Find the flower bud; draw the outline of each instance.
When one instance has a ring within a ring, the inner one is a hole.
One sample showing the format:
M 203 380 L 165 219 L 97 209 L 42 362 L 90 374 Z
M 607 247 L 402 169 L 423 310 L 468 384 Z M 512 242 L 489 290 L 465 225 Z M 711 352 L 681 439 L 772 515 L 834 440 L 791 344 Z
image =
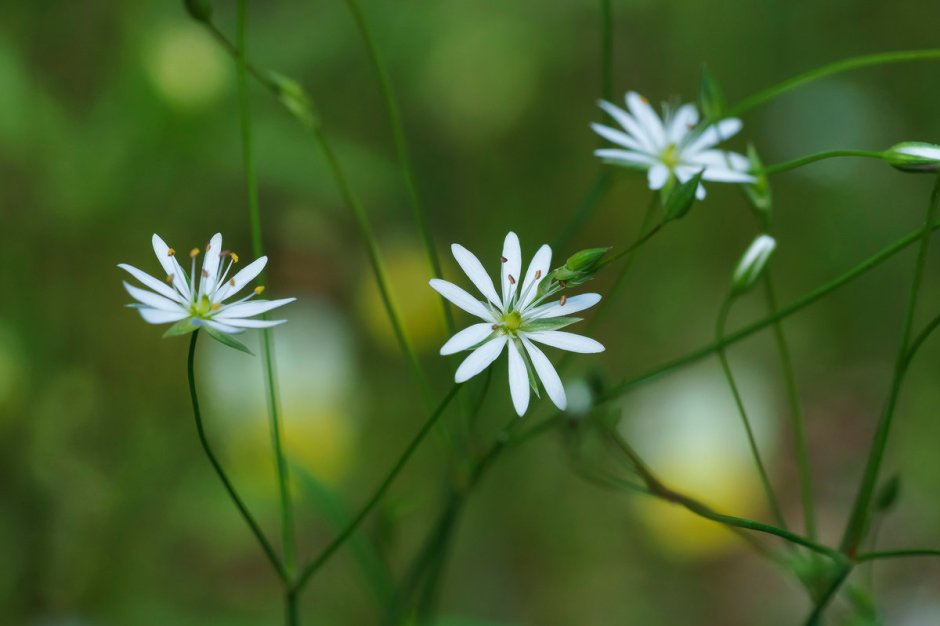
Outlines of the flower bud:
M 200 22 L 210 23 L 213 12 L 213 8 L 209 0 L 183 0 L 184 6 L 191 17 Z
M 600 247 L 581 250 L 568 258 L 565 265 L 565 269 L 574 272 L 583 272 L 592 270 L 600 259 L 611 249 L 608 247 Z
M 746 195 L 755 212 L 760 216 L 766 218 L 770 217 L 772 209 L 772 197 L 767 174 L 756 174 L 757 182 L 743 186 Z M 759 172 L 763 169 L 763 165 L 753 144 L 748 144 L 748 156 L 751 172 Z
M 271 84 L 275 87 L 278 99 L 285 108 L 306 126 L 311 129 L 317 128 L 319 123 L 314 111 L 313 105 L 304 89 L 297 81 L 272 71 L 267 71 L 267 77 Z
M 685 182 L 680 184 L 672 189 L 665 202 L 663 217 L 664 222 L 682 218 L 691 208 L 696 198 L 696 192 L 700 184 L 705 169 L 702 170 Z
M 899 170 L 911 172 L 934 172 L 940 168 L 940 146 L 933 144 L 921 142 L 902 142 L 893 146 L 884 153 L 885 160 Z
M 756 281 L 763 271 L 776 247 L 776 242 L 774 238 L 768 235 L 760 235 L 750 245 L 735 268 L 732 279 L 732 289 L 734 294 L 741 294 L 748 290 Z
M 898 499 L 900 491 L 900 477 L 896 474 L 888 479 L 880 488 L 876 497 L 874 508 L 880 512 L 885 512 L 894 507 Z

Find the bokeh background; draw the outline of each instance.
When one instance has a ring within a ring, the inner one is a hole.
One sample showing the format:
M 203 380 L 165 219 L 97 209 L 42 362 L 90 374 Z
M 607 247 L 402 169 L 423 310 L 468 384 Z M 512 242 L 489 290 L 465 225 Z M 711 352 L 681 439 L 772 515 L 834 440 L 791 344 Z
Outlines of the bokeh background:
M 186 339 L 165 340 L 127 308 L 118 261 L 156 271 L 148 240 L 155 231 L 180 250 L 199 244 L 221 229 L 229 247 L 247 257 L 250 247 L 233 63 L 175 1 L 0 2 L 0 624 L 53 626 L 270 624 L 282 621 L 278 584 L 197 447 L 186 387 Z M 519 233 L 526 257 L 542 242 L 555 242 L 598 171 L 589 121 L 600 121 L 600 3 L 590 0 L 362 1 L 397 88 L 434 237 L 442 254 L 455 240 L 493 261 L 507 229 Z M 600 489 L 575 475 L 563 437 L 551 432 L 501 457 L 468 502 L 444 581 L 440 606 L 448 625 L 795 624 L 805 616 L 809 600 L 790 574 L 760 559 L 728 532 L 647 499 Z M 425 417 L 420 398 L 383 316 L 357 232 L 315 144 L 266 92 L 251 85 L 265 244 L 270 259 L 269 294 L 298 297 L 276 334 L 279 371 L 303 554 L 312 554 L 334 535 L 337 522 L 365 500 Z M 615 0 L 615 90 L 638 89 L 654 100 L 694 99 L 703 62 L 717 76 L 732 103 L 776 81 L 829 61 L 857 54 L 937 45 L 931 0 L 896 3 L 838 0 L 809 3 Z M 435 354 L 444 336 L 373 72 L 344 2 L 253 2 L 249 41 L 255 62 L 299 79 L 312 94 L 377 232 L 409 331 L 441 396 L 454 365 Z M 886 390 L 914 257 L 909 250 L 786 322 L 808 421 L 822 538 L 837 542 Z M 584 394 L 583 376 L 616 382 L 708 342 L 733 263 L 756 232 L 757 224 L 738 191 L 712 183 L 707 200 L 641 251 L 625 288 L 595 332 L 607 353 L 575 359 L 566 376 L 573 399 Z M 776 278 L 782 302 L 790 302 L 917 226 L 933 181 L 869 161 L 827 162 L 775 177 Z M 940 87 L 937 63 L 914 63 L 852 72 L 812 84 L 745 115 L 745 132 L 769 163 L 833 148 L 882 149 L 902 139 L 940 142 Z M 618 404 L 622 429 L 667 479 L 729 512 L 768 520 L 729 395 L 714 358 L 638 390 Z M 376 585 L 401 572 L 440 507 L 451 461 L 439 437 L 431 436 L 364 530 L 367 541 L 341 553 L 315 579 L 302 601 L 306 624 L 377 623 Z M 272 537 L 277 535 L 277 506 L 259 360 L 203 341 L 197 366 L 209 430 L 232 474 Z M 930 342 L 906 382 L 885 470 L 901 477 L 901 499 L 880 530 L 881 547 L 937 547 L 940 510 L 938 346 Z M 801 521 L 783 383 L 769 336 L 765 332 L 730 350 L 791 525 Z M 917 626 L 940 623 L 940 562 L 923 560 L 879 564 L 873 593 L 886 624 Z M 648 196 L 643 178 L 626 174 L 556 259 L 584 246 L 623 245 L 634 237 Z M 501 364 L 475 429 L 484 442 L 512 415 Z M 937 254 L 930 259 L 920 321 L 940 308 Z M 734 310 L 731 326 L 764 315 L 761 299 L 750 297 Z M 215 2 L 219 27 L 234 33 L 234 2 Z M 854 623 L 848 602 L 838 601 L 832 623 Z M 525 420 L 550 414 L 542 400 Z M 460 277 L 448 257 L 445 274 Z

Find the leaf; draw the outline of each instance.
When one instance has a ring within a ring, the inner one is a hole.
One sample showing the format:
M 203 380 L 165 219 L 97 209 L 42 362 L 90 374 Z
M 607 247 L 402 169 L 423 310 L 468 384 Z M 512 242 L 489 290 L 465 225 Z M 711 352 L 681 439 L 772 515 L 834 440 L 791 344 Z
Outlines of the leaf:
M 764 174 L 756 174 L 757 178 L 756 183 L 743 185 L 743 188 L 748 199 L 757 214 L 768 219 L 772 211 L 772 197 L 768 177 Z M 749 144 L 748 149 L 748 159 L 749 157 L 752 172 L 757 172 L 763 169 L 763 164 L 753 144 Z
M 175 323 L 163 334 L 163 338 L 186 335 L 203 327 L 200 325 L 194 324 L 192 318 L 188 318 Z
M 665 201 L 663 222 L 670 221 L 679 219 L 685 216 L 691 208 L 696 198 L 696 192 L 700 183 L 705 170 L 703 169 L 694 176 L 685 182 L 680 184 L 673 189 Z
M 225 345 L 250 355 L 254 356 L 253 352 L 246 346 L 228 334 L 220 332 L 216 329 L 209 326 L 203 326 L 202 328 L 215 340 Z
M 715 122 L 719 120 L 723 114 L 725 106 L 725 101 L 723 92 L 721 88 L 710 72 L 703 65 L 699 95 L 699 106 L 702 113 L 707 121 Z
M 557 330 L 578 322 L 584 319 L 577 317 L 552 317 L 554 318 L 540 319 L 527 322 L 519 329 L 525 332 L 533 332 Z

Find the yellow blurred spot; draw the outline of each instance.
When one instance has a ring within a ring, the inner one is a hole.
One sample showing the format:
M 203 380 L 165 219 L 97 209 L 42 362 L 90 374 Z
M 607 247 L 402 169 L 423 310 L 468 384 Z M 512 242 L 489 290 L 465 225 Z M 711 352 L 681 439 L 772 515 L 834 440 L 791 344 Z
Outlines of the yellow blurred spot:
M 180 20 L 158 27 L 144 52 L 144 64 L 146 73 L 158 93 L 169 103 L 180 109 L 196 109 L 205 107 L 218 99 L 226 91 L 230 78 L 229 62 L 224 53 L 203 28 L 191 22 Z
M 265 288 L 264 286 L 257 286 L 254 288 L 254 292 L 257 296 L 258 295 L 262 294 L 264 292 Z
M 427 284 L 432 275 L 425 252 L 415 244 L 388 245 L 385 259 L 393 298 L 404 327 L 416 350 L 425 351 L 438 348 L 445 338 L 441 304 L 437 295 Z M 383 348 L 391 352 L 400 350 L 373 275 L 366 269 L 361 276 L 357 296 L 357 309 L 367 328 Z
M 199 248 L 192 248 L 189 254 L 192 259 L 200 254 L 200 252 Z

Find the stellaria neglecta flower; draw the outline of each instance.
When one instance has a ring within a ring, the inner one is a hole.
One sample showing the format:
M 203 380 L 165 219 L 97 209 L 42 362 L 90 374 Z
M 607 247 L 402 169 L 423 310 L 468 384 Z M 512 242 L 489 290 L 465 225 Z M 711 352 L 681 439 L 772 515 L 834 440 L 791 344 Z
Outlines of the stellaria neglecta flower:
M 229 274 L 239 256 L 222 248 L 222 236 L 217 232 L 207 244 L 197 286 L 196 258 L 202 252 L 197 247 L 190 250 L 191 271 L 188 276 L 179 264 L 175 250 L 171 248 L 155 233 L 152 238 L 153 249 L 165 273 L 165 282 L 125 263 L 118 265 L 150 290 L 142 289 L 124 282 L 124 286 L 137 303 L 128 306 L 135 307 L 146 322 L 153 324 L 176 323 L 164 336 L 184 334 L 203 327 L 214 337 L 230 345 L 232 340 L 226 340 L 225 335 L 236 334 L 250 328 L 269 328 L 283 323 L 287 320 L 263 320 L 251 318 L 291 302 L 297 298 L 288 298 L 270 301 L 253 299 L 264 291 L 260 285 L 246 296 L 228 304 L 224 302 L 237 294 L 261 273 L 267 262 L 267 256 L 259 257 L 229 278 Z
M 601 300 L 601 295 L 590 293 L 561 298 L 552 302 L 544 302 L 563 288 L 554 282 L 546 288 L 543 282 L 550 272 L 552 252 L 548 245 L 543 245 L 534 256 L 523 279 L 521 272 L 521 252 L 518 236 L 510 231 L 505 238 L 501 259 L 501 293 L 497 293 L 493 282 L 476 256 L 458 243 L 450 246 L 456 261 L 485 299 L 481 301 L 455 284 L 439 279 L 432 279 L 429 284 L 445 298 L 463 310 L 483 320 L 457 333 L 444 344 L 439 353 L 443 355 L 472 350 L 456 371 L 455 382 L 462 383 L 480 373 L 495 361 L 506 347 L 508 352 L 508 372 L 510 392 L 515 410 L 520 417 L 526 412 L 530 397 L 530 386 L 538 396 L 537 376 L 550 399 L 559 409 L 564 410 L 567 402 L 564 388 L 555 369 L 536 343 L 578 353 L 598 353 L 605 348 L 595 340 L 559 330 L 581 319 L 569 315 L 589 308 Z
M 742 154 L 715 149 L 714 146 L 738 133 L 743 125 L 738 118 L 727 118 L 699 128 L 699 114 L 695 104 L 685 104 L 673 109 L 665 105 L 662 120 L 643 96 L 631 91 L 625 97 L 627 111 L 603 100 L 598 101 L 599 106 L 623 128 L 617 129 L 594 123 L 590 125 L 596 133 L 620 147 L 597 149 L 594 154 L 608 162 L 630 168 L 647 171 L 650 190 L 660 190 L 673 177 L 683 184 L 702 170 L 704 181 L 738 183 L 754 183 L 756 178 L 748 173 L 751 162 Z M 695 196 L 700 200 L 705 197 L 705 187 L 699 184 Z

